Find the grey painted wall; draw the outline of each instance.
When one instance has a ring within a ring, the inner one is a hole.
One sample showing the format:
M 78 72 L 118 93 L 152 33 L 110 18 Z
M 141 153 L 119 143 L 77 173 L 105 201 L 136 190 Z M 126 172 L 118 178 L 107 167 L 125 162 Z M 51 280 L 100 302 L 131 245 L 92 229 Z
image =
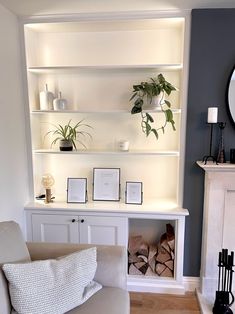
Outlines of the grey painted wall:
M 227 109 L 226 95 L 227 83 L 228 78 L 232 69 L 235 64 L 235 9 L 196 9 L 192 11 L 189 77 L 187 120 L 186 147 L 184 192 L 184 199 L 183 206 L 189 210 L 190 215 L 186 220 L 185 251 L 185 255 L 184 276 L 199 276 L 200 267 L 201 239 L 203 211 L 204 172 L 194 163 L 198 160 L 201 160 L 204 155 L 208 155 L 209 151 L 209 139 L 210 131 L 209 127 L 206 123 L 207 119 L 207 108 L 213 106 L 218 106 L 219 110 L 218 120 L 228 122 L 224 133 L 226 154 L 228 160 L 230 148 L 235 148 L 235 129 L 230 119 Z M 214 133 L 214 138 L 213 151 L 215 154 L 218 146 L 218 126 Z

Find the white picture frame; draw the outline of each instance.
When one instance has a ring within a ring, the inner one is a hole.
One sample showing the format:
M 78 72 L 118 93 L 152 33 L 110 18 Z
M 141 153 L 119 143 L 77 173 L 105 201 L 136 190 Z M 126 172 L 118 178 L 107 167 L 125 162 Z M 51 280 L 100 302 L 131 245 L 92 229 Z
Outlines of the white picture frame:
M 126 184 L 125 199 L 125 203 L 128 204 L 134 204 L 141 205 L 143 202 L 143 184 L 144 183 L 140 182 L 127 181 Z
M 93 168 L 93 201 L 120 201 L 120 168 Z
M 87 178 L 68 178 L 67 181 L 67 203 L 86 203 L 87 201 Z

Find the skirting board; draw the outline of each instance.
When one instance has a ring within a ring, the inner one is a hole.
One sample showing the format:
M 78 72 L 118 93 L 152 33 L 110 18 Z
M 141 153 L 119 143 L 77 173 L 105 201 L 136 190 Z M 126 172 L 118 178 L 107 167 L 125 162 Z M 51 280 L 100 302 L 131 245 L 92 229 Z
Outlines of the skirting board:
M 159 293 L 168 294 L 183 294 L 187 291 L 195 291 L 199 286 L 200 278 L 198 277 L 183 277 L 183 281 L 182 285 L 177 283 L 176 281 L 168 279 L 154 280 L 149 279 L 143 280 L 139 280 L 136 278 L 131 278 L 129 277 L 127 281 L 127 287 L 128 291 L 141 292 Z
M 196 289 L 196 293 L 199 305 L 200 306 L 200 310 L 202 314 L 211 314 L 212 312 L 212 306 L 213 308 L 212 302 L 210 302 L 203 297 L 199 290 L 200 289 Z
M 196 291 L 194 290 L 199 289 L 200 285 L 200 277 L 183 277 L 183 284 L 186 292 L 187 291 Z

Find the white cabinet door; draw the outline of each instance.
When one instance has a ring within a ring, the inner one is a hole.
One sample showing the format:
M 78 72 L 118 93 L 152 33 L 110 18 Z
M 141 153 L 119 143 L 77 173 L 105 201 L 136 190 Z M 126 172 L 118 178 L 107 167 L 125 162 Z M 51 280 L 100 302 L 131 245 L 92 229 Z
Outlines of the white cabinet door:
M 79 226 L 77 222 L 78 220 L 78 216 L 72 215 L 36 214 L 32 214 L 31 219 L 32 217 L 32 241 L 39 242 L 46 242 L 69 243 L 79 243 Z
M 122 245 L 127 246 L 128 236 L 128 219 L 124 217 L 113 217 L 91 216 L 79 216 L 81 222 L 80 225 L 80 242 L 83 243 L 95 244 L 112 245 Z

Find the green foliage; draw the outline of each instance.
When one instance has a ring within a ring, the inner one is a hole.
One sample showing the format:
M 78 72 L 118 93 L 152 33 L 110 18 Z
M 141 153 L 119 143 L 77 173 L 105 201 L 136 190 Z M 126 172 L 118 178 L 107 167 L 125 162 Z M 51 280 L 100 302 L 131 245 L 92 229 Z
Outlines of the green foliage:
M 175 91 L 176 89 L 172 84 L 167 81 L 162 74 L 158 74 L 157 78 L 150 78 L 150 81 L 142 82 L 137 85 L 133 85 L 133 89 L 132 94 L 130 101 L 134 100 L 134 104 L 131 110 L 131 114 L 135 114 L 140 113 L 142 118 L 141 125 L 142 130 L 148 137 L 151 133 L 155 135 L 157 140 L 159 136 L 158 133 L 160 129 L 164 135 L 166 124 L 169 123 L 172 125 L 173 130 L 176 130 L 172 110 L 170 109 L 171 103 L 167 100 L 165 100 L 165 95 L 170 95 L 172 91 Z M 143 105 L 147 102 L 152 103 L 153 97 L 161 94 L 160 106 L 161 110 L 165 115 L 165 121 L 163 125 L 157 129 L 152 127 L 154 120 L 152 116 L 148 113 L 143 111 Z
M 62 139 L 71 141 L 72 144 L 75 149 L 77 149 L 75 142 L 76 141 L 78 141 L 85 149 L 86 147 L 85 145 L 79 137 L 81 138 L 81 137 L 85 138 L 87 136 L 91 138 L 92 138 L 91 134 L 85 131 L 79 129 L 83 127 L 88 128 L 93 128 L 89 125 L 82 122 L 85 120 L 80 120 L 75 126 L 71 126 L 71 121 L 73 120 L 69 120 L 69 122 L 63 126 L 60 124 L 56 125 L 52 124 L 54 127 L 54 129 L 50 131 L 45 134 L 45 137 L 50 134 L 57 137 L 52 141 L 51 146 L 57 143 L 57 141 L 62 140 Z

